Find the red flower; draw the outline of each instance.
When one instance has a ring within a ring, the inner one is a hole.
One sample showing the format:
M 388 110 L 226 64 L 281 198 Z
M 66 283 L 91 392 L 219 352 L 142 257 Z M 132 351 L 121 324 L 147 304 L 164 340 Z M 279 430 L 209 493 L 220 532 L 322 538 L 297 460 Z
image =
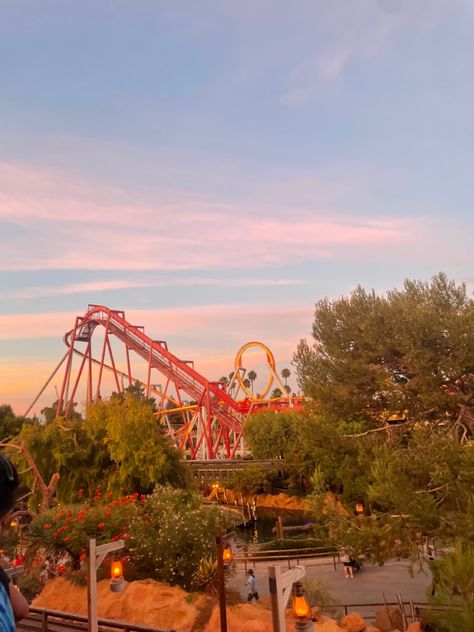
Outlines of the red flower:
M 103 529 L 104 527 L 104 523 L 99 523 L 98 526 L 99 529 Z
M 43 526 L 44 529 L 49 529 L 51 528 L 51 524 L 49 523 L 45 523 Z

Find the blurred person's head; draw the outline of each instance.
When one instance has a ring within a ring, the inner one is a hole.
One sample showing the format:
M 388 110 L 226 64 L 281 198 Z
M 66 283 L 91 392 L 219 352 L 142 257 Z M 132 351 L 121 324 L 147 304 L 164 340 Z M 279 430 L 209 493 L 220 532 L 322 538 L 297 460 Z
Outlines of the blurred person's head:
M 13 507 L 15 499 L 15 491 L 19 484 L 19 481 L 17 471 L 14 465 L 4 456 L 0 453 L 0 519 L 4 517 Z

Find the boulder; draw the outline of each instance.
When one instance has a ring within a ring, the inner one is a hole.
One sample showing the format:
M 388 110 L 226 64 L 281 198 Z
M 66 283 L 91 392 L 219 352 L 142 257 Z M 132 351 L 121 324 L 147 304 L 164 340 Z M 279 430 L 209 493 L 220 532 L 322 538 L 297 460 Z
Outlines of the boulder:
M 151 580 L 132 581 L 122 593 L 112 593 L 109 588 L 109 580 L 104 580 L 98 583 L 98 618 L 109 618 L 167 629 L 173 628 L 182 632 L 190 632 L 196 620 L 205 609 L 215 605 L 215 600 L 205 595 L 190 595 L 177 586 L 173 587 Z M 87 596 L 85 587 L 75 586 L 63 578 L 55 578 L 47 584 L 40 595 L 33 601 L 33 605 L 79 614 L 87 614 Z
M 314 632 L 340 632 L 345 630 L 339 626 L 334 620 L 326 616 L 321 615 L 318 620 L 314 625 Z
M 227 607 L 227 626 L 228 632 L 272 632 L 272 617 L 271 612 L 258 603 L 249 604 L 245 603 L 232 607 Z M 206 626 L 203 632 L 220 632 L 220 615 L 219 608 L 217 605 L 213 610 Z
M 340 627 L 347 632 L 363 632 L 366 628 L 366 623 L 363 617 L 357 612 L 353 612 L 346 615 L 341 619 L 340 623 Z
M 377 609 L 376 614 L 375 626 L 382 632 L 393 632 L 398 629 L 399 630 L 403 630 L 403 619 L 402 614 L 399 608 L 387 606 L 382 606 Z

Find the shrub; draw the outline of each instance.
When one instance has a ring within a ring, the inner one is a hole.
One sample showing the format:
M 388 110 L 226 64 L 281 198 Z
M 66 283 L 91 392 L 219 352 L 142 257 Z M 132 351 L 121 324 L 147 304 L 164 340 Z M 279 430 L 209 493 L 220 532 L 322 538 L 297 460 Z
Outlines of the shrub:
M 130 577 L 147 577 L 173 584 L 177 584 L 186 589 L 191 588 L 193 575 L 198 569 L 202 559 L 212 555 L 215 549 L 215 529 L 219 519 L 217 508 L 202 505 L 200 498 L 196 493 L 161 485 L 145 500 L 143 516 L 137 515 L 130 526 Z

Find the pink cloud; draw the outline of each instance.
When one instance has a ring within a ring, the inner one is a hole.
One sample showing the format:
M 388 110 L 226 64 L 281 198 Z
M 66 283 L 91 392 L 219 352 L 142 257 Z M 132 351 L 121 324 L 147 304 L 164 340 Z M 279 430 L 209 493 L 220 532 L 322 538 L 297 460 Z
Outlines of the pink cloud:
M 87 282 L 55 287 L 32 287 L 3 294 L 4 297 L 19 299 L 28 299 L 55 296 L 61 296 L 84 293 L 101 292 L 131 288 L 141 288 L 181 286 L 188 287 L 203 286 L 226 287 L 278 287 L 304 284 L 303 282 L 295 279 L 269 279 L 239 278 L 235 279 L 194 277 L 180 278 L 168 278 L 128 279 Z
M 144 203 L 134 204 L 129 193 L 95 185 L 65 176 L 16 165 L 1 164 L 0 169 L 0 217 L 21 226 L 20 235 L 4 241 L 0 254 L 0 263 L 4 270 L 31 269 L 193 270 L 220 266 L 235 268 L 263 266 L 281 261 L 283 253 L 286 264 L 325 257 L 344 257 L 369 245 L 373 253 L 378 249 L 411 244 L 422 229 L 423 222 L 418 219 L 352 217 L 323 208 L 291 205 L 289 190 L 286 201 L 281 204 L 281 196 L 275 191 L 275 205 L 269 200 L 237 204 L 204 199 L 200 196 L 167 191 Z M 318 199 L 317 190 L 323 186 L 318 183 L 313 198 Z M 334 182 L 328 186 L 334 195 Z

